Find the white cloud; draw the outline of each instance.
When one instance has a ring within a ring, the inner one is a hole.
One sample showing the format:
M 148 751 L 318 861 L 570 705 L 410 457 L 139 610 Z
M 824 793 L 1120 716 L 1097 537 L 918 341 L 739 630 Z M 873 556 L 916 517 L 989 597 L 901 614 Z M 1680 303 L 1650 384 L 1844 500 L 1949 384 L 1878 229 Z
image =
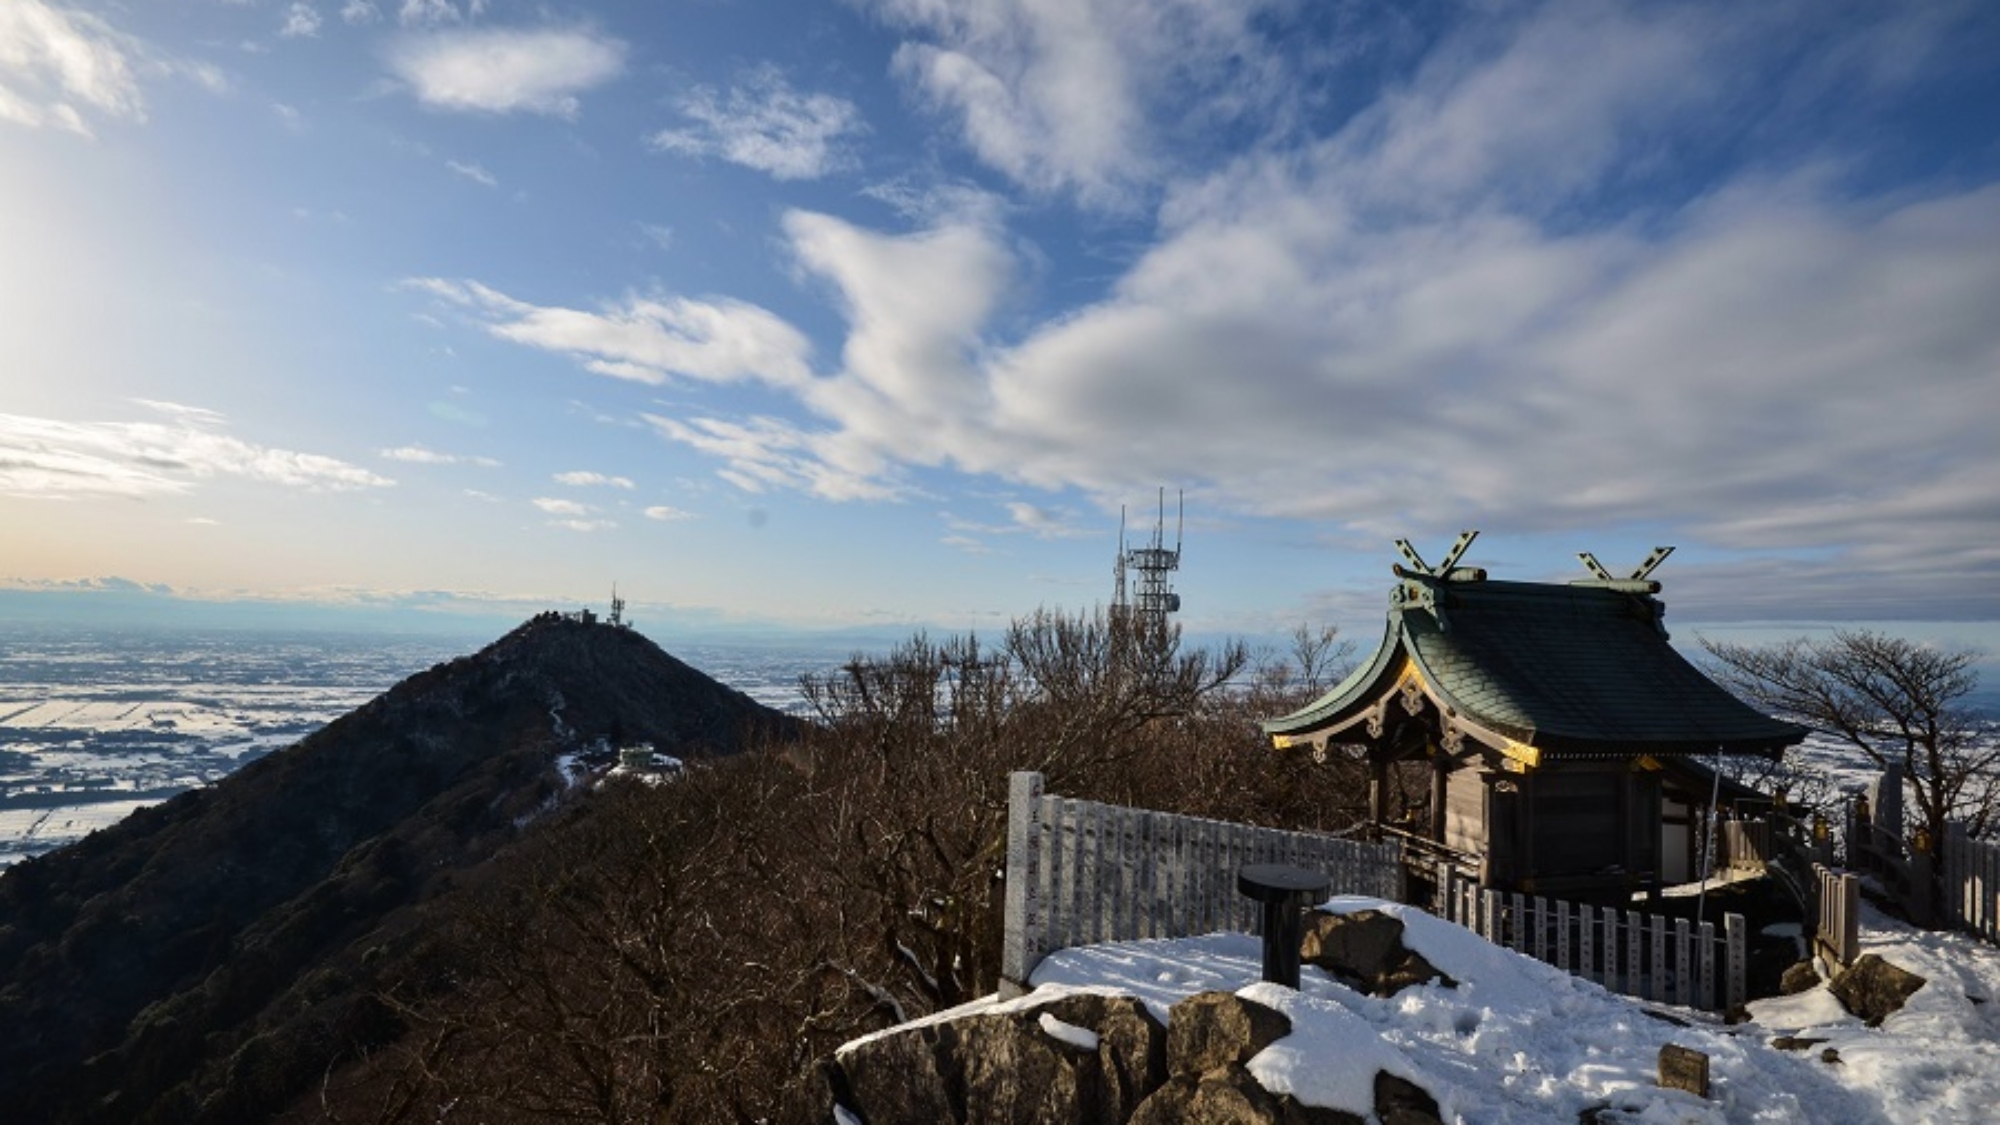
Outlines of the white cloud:
M 213 411 L 176 404 L 138 400 L 165 418 L 156 422 L 70 422 L 0 413 L 0 494 L 57 499 L 115 496 L 137 498 L 190 492 L 202 480 L 227 476 L 320 492 L 392 486 L 393 481 L 338 459 L 253 444 L 223 432 L 224 418 Z
M 699 301 L 680 297 L 632 297 L 601 312 L 528 305 L 475 282 L 428 278 L 403 283 L 473 313 L 498 338 L 576 357 L 586 368 L 601 375 L 659 385 L 675 375 L 718 383 L 751 378 L 786 386 L 801 386 L 811 378 L 807 362 L 810 346 L 803 334 L 767 310 L 734 300 Z
M 424 104 L 444 110 L 501 113 L 526 112 L 574 118 L 580 109 L 578 95 L 622 74 L 626 49 L 623 42 L 586 29 L 519 29 L 489 28 L 440 31 L 404 39 L 391 50 L 388 61 L 392 70 Z
M 286 38 L 317 37 L 322 27 L 322 18 L 312 4 L 297 0 L 287 10 L 284 22 L 279 31 L 280 36 Z
M 1281 82 L 1259 70 L 1256 18 L 1285 4 L 1263 0 L 1079 0 L 1055 5 L 1028 0 L 980 0 L 948 5 L 925 0 L 875 0 L 869 5 L 889 23 L 915 36 L 897 49 L 893 67 L 931 106 L 962 123 L 965 141 L 984 162 L 1037 192 L 1072 191 L 1089 204 L 1121 205 L 1172 158 L 1163 138 L 1174 130 L 1173 117 L 1192 103 L 1223 120 L 1201 123 L 1214 132 L 1237 116 L 1231 104 L 1258 100 Z
M 487 0 L 466 0 L 462 4 L 449 0 L 401 0 L 398 16 L 399 22 L 405 26 L 426 27 L 467 22 L 483 14 L 488 6 Z
M 547 514 L 560 516 L 581 517 L 589 515 L 593 509 L 588 505 L 576 501 L 559 498 L 536 498 L 531 501 L 534 507 Z
M 693 514 L 684 510 L 663 505 L 645 507 L 643 514 L 649 519 L 659 521 L 675 521 L 693 518 Z
M 750 492 L 795 489 L 840 499 L 908 496 L 914 470 L 939 467 L 1113 501 L 1164 481 L 1187 482 L 1196 503 L 1263 516 L 1321 521 L 1372 537 L 1506 526 L 1517 532 L 1666 525 L 1711 547 L 1814 553 L 1812 596 L 1824 596 L 1838 568 L 1907 600 L 1956 598 L 1941 572 L 1999 588 L 2000 475 L 2000 344 L 2000 186 L 1916 180 L 1874 197 L 1839 138 L 1738 168 L 1704 146 L 1786 131 L 1790 117 L 1924 73 L 1929 40 L 1895 39 L 1891 66 L 1874 47 L 1887 22 L 1826 33 L 1796 66 L 1774 66 L 1769 44 L 1797 41 L 1813 18 L 1810 6 L 1618 8 L 1587 4 L 1481 8 L 1441 35 L 1372 105 L 1346 105 L 1317 125 L 1305 111 L 1199 176 L 1163 177 L 1162 129 L 1153 52 L 1192 35 L 1206 64 L 1245 42 L 1243 7 L 1183 33 L 1126 3 L 1037 6 L 985 0 L 951 7 L 899 0 L 878 7 L 929 41 L 906 47 L 900 66 L 923 93 L 965 120 L 976 152 L 1029 187 L 1115 202 L 1157 188 L 1162 202 L 1150 244 L 1119 268 L 1100 298 L 1035 324 L 1014 321 L 1007 298 L 1027 268 L 998 228 L 999 210 L 926 213 L 916 233 L 873 231 L 825 214 L 788 213 L 783 230 L 801 271 L 828 284 L 848 329 L 834 369 L 809 373 L 804 339 L 761 309 L 671 296 L 637 297 L 599 312 L 530 306 L 468 282 L 419 282 L 507 339 L 568 354 L 600 373 L 658 382 L 704 358 L 702 378 L 756 380 L 780 402 L 744 416 L 685 406 L 644 416 L 659 435 L 717 459 L 722 478 Z M 747 324 L 771 324 L 757 361 L 712 362 Z M 690 304 L 735 330 L 695 332 Z M 1026 508 L 1010 513 L 1022 529 L 1059 525 Z
M 555 474 L 553 479 L 562 484 L 579 487 L 609 487 L 626 490 L 635 488 L 634 482 L 624 476 L 612 476 L 589 471 L 569 471 Z
M 378 21 L 382 17 L 379 8 L 370 0 L 345 0 L 340 12 L 342 20 L 349 25 L 363 25 Z
M 674 234 L 673 229 L 669 226 L 641 222 L 637 224 L 640 234 L 651 247 L 663 251 L 670 250 L 673 244 Z
M 498 187 L 498 181 L 487 169 L 477 163 L 448 160 L 444 163 L 450 171 L 462 177 L 487 187 Z
M 804 94 L 792 89 L 778 69 L 768 65 L 754 70 L 725 94 L 708 87 L 698 87 L 679 102 L 679 110 L 694 126 L 661 130 L 648 139 L 655 149 L 700 157 L 715 157 L 767 173 L 779 180 L 815 179 L 852 165 L 852 157 L 843 150 L 842 139 L 865 128 L 858 109 L 849 101 L 825 93 Z
M 551 526 L 582 533 L 588 533 L 616 529 L 618 525 L 615 521 L 607 519 L 563 519 L 549 521 Z
M 92 133 L 87 114 L 136 121 L 145 119 L 145 104 L 134 73 L 130 43 L 105 22 L 89 14 L 58 9 L 41 0 L 12 0 L 0 5 L 0 120 L 32 127 L 56 127 L 89 137 Z
M 501 466 L 501 462 L 490 457 L 449 454 L 432 450 L 420 445 L 381 449 L 378 455 L 386 459 L 415 464 L 440 465 L 468 465 L 485 468 L 496 468 Z

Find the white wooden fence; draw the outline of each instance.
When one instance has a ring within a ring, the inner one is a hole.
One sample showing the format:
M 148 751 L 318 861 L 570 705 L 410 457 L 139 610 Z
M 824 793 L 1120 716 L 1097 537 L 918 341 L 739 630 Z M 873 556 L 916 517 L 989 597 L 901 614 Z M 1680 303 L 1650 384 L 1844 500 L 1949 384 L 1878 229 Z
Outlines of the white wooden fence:
M 1045 795 L 1040 773 L 1018 772 L 1011 775 L 1002 964 L 1003 994 L 1017 995 L 1042 957 L 1059 949 L 1098 942 L 1189 936 L 1224 930 L 1252 931 L 1258 904 L 1237 892 L 1236 873 L 1244 864 L 1283 862 L 1326 873 L 1336 894 L 1366 894 L 1397 902 L 1404 893 L 1402 850 L 1398 843 L 1372 844 L 1312 833 L 1282 831 Z
M 1836 871 L 1822 864 L 1814 863 L 1813 870 L 1816 882 L 1815 904 L 1816 910 L 1815 946 L 1836 966 L 1836 971 L 1851 966 L 1859 955 L 1860 884 L 1857 876 Z
M 1952 924 L 1989 942 L 2000 943 L 2000 844 L 1972 840 L 1961 824 L 1949 824 L 1943 855 L 1943 907 Z
M 1669 917 L 1480 888 L 1475 881 L 1452 876 L 1442 897 L 1445 916 L 1487 939 L 1618 992 L 1643 999 L 1713 1010 L 1737 1007 L 1747 999 L 1747 922 L 1741 914 L 1723 914 L 1723 935 L 1718 939 L 1714 922 Z

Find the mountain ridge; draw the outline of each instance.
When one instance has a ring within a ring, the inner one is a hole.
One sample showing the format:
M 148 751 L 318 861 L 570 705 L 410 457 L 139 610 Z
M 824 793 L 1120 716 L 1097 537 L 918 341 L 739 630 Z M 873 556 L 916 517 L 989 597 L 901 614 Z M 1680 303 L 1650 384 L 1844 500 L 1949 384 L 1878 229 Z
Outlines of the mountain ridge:
M 555 763 L 563 755 L 642 740 L 681 757 L 731 753 L 752 737 L 794 728 L 795 721 L 685 665 L 633 630 L 543 613 L 476 652 L 421 672 L 295 744 L 59 851 L 18 864 L 0 877 L 0 1101 L 48 1121 L 251 1120 L 258 1116 L 213 1064 L 271 1033 L 270 1006 L 403 912 L 488 857 L 559 800 L 570 783 Z M 276 1100 L 301 1076 L 264 1075 Z M 359 1005 L 333 1021 L 374 1019 Z

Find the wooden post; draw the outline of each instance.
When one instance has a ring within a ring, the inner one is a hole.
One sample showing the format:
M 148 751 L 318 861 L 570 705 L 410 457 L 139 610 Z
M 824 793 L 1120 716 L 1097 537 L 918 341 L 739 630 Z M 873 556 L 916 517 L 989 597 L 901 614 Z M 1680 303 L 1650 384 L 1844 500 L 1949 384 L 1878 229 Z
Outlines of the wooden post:
M 1026 993 L 1031 972 L 1046 951 L 1046 936 L 1043 932 L 1044 906 L 1038 897 L 1041 861 L 1040 810 L 1044 779 L 1040 773 L 1019 770 L 1010 776 L 1009 819 L 1000 992 L 1005 999 Z
M 1710 1094 L 1710 1057 L 1704 1053 L 1672 1044 L 1662 1045 L 1658 1060 L 1659 1084 L 1662 1088 L 1686 1091 L 1707 1099 Z

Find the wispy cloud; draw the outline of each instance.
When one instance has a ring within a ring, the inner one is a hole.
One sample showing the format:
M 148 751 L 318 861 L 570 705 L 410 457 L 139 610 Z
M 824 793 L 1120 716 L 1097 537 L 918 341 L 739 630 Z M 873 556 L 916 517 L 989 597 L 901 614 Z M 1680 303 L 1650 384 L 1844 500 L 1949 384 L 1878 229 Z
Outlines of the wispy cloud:
M 870 0 L 865 5 L 911 37 L 896 50 L 893 67 L 928 106 L 960 123 L 964 141 L 980 159 L 1027 188 L 1042 192 L 1070 192 L 1089 205 L 1124 206 L 1173 161 L 1167 140 L 1181 122 L 1213 135 L 1286 84 L 1269 64 L 1274 52 L 1259 40 L 1258 22 L 1287 5 L 1257 0 L 1085 0 L 1053 5 L 1026 0 L 979 0 L 949 6 L 921 0 Z
M 0 120 L 32 127 L 54 127 L 90 137 L 89 115 L 137 121 L 145 118 L 145 105 L 134 71 L 129 42 L 102 20 L 89 14 L 56 8 L 41 0 L 10 0 L 0 7 Z
M 202 480 L 227 476 L 320 492 L 392 486 L 394 481 L 335 458 L 254 444 L 224 433 L 225 419 L 210 410 L 142 399 L 140 404 L 165 417 L 160 421 L 126 422 L 72 422 L 15 415 L 0 415 L 0 492 L 16 496 L 63 499 L 115 496 L 138 498 L 189 492 Z
M 574 356 L 595 374 L 657 385 L 676 375 L 716 382 L 755 378 L 783 385 L 801 385 L 811 377 L 806 361 L 810 346 L 803 334 L 773 314 L 757 306 L 734 300 L 703 301 L 680 297 L 631 297 L 600 312 L 529 305 L 474 281 L 429 278 L 406 281 L 404 286 L 428 293 L 477 317 L 489 333 L 501 339 Z
M 481 165 L 477 163 L 448 160 L 444 163 L 450 171 L 464 178 L 487 187 L 498 187 L 498 181 L 496 177 Z
M 853 160 L 842 141 L 864 128 L 859 110 L 849 101 L 826 93 L 802 93 L 792 88 L 777 67 L 767 65 L 754 70 L 726 92 L 700 86 L 681 99 L 678 109 L 693 125 L 662 130 L 649 137 L 649 143 L 658 150 L 700 157 L 714 157 L 761 171 L 781 180 L 815 179 L 852 165 Z
M 562 484 L 579 487 L 608 487 L 626 490 L 635 488 L 634 481 L 622 476 L 612 476 L 589 471 L 569 471 L 555 474 L 553 479 Z
M 589 515 L 593 510 L 591 506 L 577 501 L 560 498 L 535 498 L 531 502 L 534 507 L 547 514 L 556 516 L 579 517 Z
M 678 508 L 663 505 L 645 507 L 643 513 L 647 519 L 659 521 L 678 521 L 692 518 L 694 514 Z
M 399 0 L 398 21 L 405 26 L 430 27 L 467 22 L 483 15 L 488 6 L 487 0 L 464 0 L 460 3 L 453 0 Z
M 379 455 L 385 459 L 414 464 L 437 465 L 467 465 L 485 468 L 498 468 L 502 463 L 492 457 L 450 454 L 432 450 L 419 444 L 379 450 Z
M 363 25 L 375 22 L 382 18 L 381 10 L 371 0 L 345 0 L 340 11 L 341 20 L 350 25 Z
M 587 29 L 543 29 L 469 28 L 440 31 L 406 38 L 392 48 L 387 59 L 392 70 L 423 104 L 443 110 L 502 114 L 522 112 L 574 118 L 580 109 L 579 95 L 622 74 L 626 51 L 623 42 Z
M 317 37 L 322 27 L 322 17 L 314 6 L 301 0 L 296 0 L 286 11 L 284 22 L 279 31 L 279 35 L 284 38 L 302 38 Z

